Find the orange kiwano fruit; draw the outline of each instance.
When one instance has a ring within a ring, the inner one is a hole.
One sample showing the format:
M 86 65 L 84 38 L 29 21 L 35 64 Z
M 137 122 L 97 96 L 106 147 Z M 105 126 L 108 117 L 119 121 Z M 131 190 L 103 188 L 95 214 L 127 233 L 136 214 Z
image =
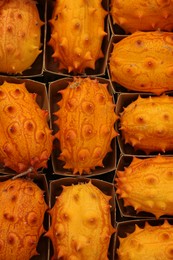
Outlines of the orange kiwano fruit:
M 54 114 L 59 118 L 55 122 L 58 126 L 59 130 L 55 136 L 55 137 L 59 139 L 61 152 L 59 159 L 65 162 L 64 169 L 72 169 L 74 174 L 78 173 L 88 173 L 97 166 L 103 167 L 103 160 L 107 153 L 111 151 L 111 141 L 117 134 L 114 128 L 114 124 L 118 117 L 114 111 L 115 105 L 112 96 L 108 93 L 107 84 L 102 84 L 95 80 L 88 78 L 75 78 L 68 86 L 66 89 L 59 91 L 62 95 L 62 99 L 58 103 L 60 109 Z
M 113 50 L 111 54 L 110 61 L 110 72 L 112 81 L 116 82 L 129 90 L 140 92 L 151 92 L 155 94 L 159 95 L 163 92 L 173 90 L 173 34 L 168 32 L 160 32 L 137 32 L 131 35 L 126 37 L 118 42 L 114 44 Z
M 61 258 L 64 259 L 103 260 L 108 259 L 108 250 L 111 236 L 115 231 L 111 224 L 111 218 L 109 201 L 111 197 L 104 194 L 99 189 L 89 182 L 90 183 L 81 183 L 77 185 L 67 186 L 63 186 L 63 190 L 61 194 L 57 199 L 54 207 L 49 211 L 52 219 L 52 223 L 50 228 L 46 235 L 51 238 L 53 243 L 54 253 L 53 259 L 57 259 Z
M 26 170 L 31 167 L 36 170 L 42 167 L 46 167 L 47 161 L 51 153 L 52 149 L 52 144 L 53 138 L 46 119 L 47 115 L 47 112 L 41 109 L 35 100 L 35 95 L 28 92 L 26 88 L 24 83 L 20 84 L 16 84 L 4 82 L 4 84 L 0 86 L 0 163 L 5 164 L 3 165 L 12 169 L 18 173 Z
M 1 34 L 0 41 L 0 56 L 1 60 L 0 65 L 0 72 L 12 74 L 21 73 L 25 70 L 30 68 L 38 56 L 41 52 L 40 48 L 41 46 L 41 27 L 43 23 L 40 19 L 38 10 L 37 9 L 36 2 L 31 0 L 9 0 L 7 1 L 1 1 L 0 6 L 0 30 Z
M 29 260 L 33 256 L 38 254 L 36 250 L 37 245 L 40 237 L 43 233 L 45 231 L 43 225 L 45 211 L 46 211 L 48 207 L 44 200 L 43 192 L 36 184 L 31 181 L 19 178 L 15 180 L 8 180 L 0 183 L 0 223 L 1 227 L 0 232 L 0 259 L 7 260 Z
M 165 260 L 172 259 L 173 257 L 173 226 L 166 221 L 165 220 L 164 224 L 155 226 L 155 225 L 151 226 L 146 221 L 144 228 L 141 228 L 137 226 L 139 225 L 135 225 L 135 229 L 133 233 L 128 232 L 127 236 L 123 238 L 119 237 L 120 242 L 120 246 L 117 250 L 119 260 L 140 260 L 138 259 L 147 260 L 151 259 L 154 260 L 160 259 Z
M 145 2 L 142 0 L 126 0 L 122 1 L 116 0 L 111 0 L 111 8 L 110 12 L 113 19 L 113 23 L 117 24 L 124 29 L 126 33 L 132 33 L 136 31 L 153 31 L 157 30 L 166 31 L 172 31 L 173 27 L 173 2 L 169 0 L 146 0 Z
M 50 21 L 51 29 L 51 38 L 48 44 L 53 47 L 54 52 L 52 56 L 58 63 L 58 70 L 66 69 L 69 73 L 70 72 L 84 73 L 86 68 L 95 69 L 95 64 L 98 59 L 103 57 L 102 49 L 101 49 L 104 36 L 106 35 L 104 28 L 105 16 L 107 15 L 107 11 L 104 10 L 101 4 L 101 0 L 86 1 L 80 0 L 71 1 L 67 0 L 57 0 L 53 11 L 52 18 Z

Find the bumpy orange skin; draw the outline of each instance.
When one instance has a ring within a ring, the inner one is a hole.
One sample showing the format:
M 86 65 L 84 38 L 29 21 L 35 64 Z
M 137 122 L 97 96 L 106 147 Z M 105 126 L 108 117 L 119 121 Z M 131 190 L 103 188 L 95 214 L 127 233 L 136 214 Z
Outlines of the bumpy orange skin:
M 172 31 L 173 27 L 173 1 L 152 0 L 148 0 L 144 2 L 143 0 L 135 0 L 127 1 L 111 0 L 111 10 L 110 12 L 113 19 L 113 23 L 117 24 L 123 28 L 126 33 L 132 33 L 136 31 L 153 31 L 157 30 L 166 31 Z
M 35 2 L 31 0 L 11 0 L 7 1 L 1 1 L 0 12 L 1 12 L 0 19 L 0 30 L 1 34 L 0 41 L 0 55 L 1 59 L 0 66 L 0 72 L 12 74 L 22 73 L 24 70 L 29 69 L 34 62 L 41 51 L 39 50 L 41 45 L 40 43 L 41 31 L 41 27 L 43 24 L 40 19 L 37 7 Z
M 74 174 L 79 173 L 88 173 L 97 166 L 103 167 L 103 160 L 107 153 L 111 151 L 111 141 L 117 134 L 114 129 L 114 124 L 118 117 L 114 111 L 115 105 L 112 98 L 107 89 L 107 84 L 102 84 L 95 80 L 88 78 L 75 78 L 68 86 L 66 89 L 60 91 L 62 98 L 58 104 L 60 108 L 55 114 L 58 118 L 58 120 L 54 122 L 59 126 L 59 130 L 55 137 L 59 139 L 60 143 L 61 153 L 59 159 L 65 162 L 64 169 L 72 169 Z
M 173 204 L 172 200 L 173 194 L 172 188 L 173 184 L 172 172 L 173 164 L 173 157 L 165 157 L 158 155 L 160 156 L 143 159 L 139 159 L 134 156 L 132 163 L 122 171 L 117 171 L 117 178 L 115 178 L 115 185 L 117 189 L 116 192 L 120 198 L 122 198 L 124 202 L 124 206 L 133 206 L 137 212 L 143 211 L 148 212 L 154 214 L 158 218 L 163 215 L 173 215 Z
M 130 144 L 137 150 L 141 150 L 148 154 L 152 152 L 163 152 L 173 150 L 173 131 L 172 133 L 173 125 L 173 97 L 164 95 L 165 96 L 142 98 L 140 97 L 125 108 L 121 115 L 120 120 L 120 129 L 122 133 L 122 136 L 126 143 Z
M 42 235 L 44 231 L 43 224 L 44 216 L 45 212 L 48 208 L 44 200 L 43 191 L 35 184 L 31 181 L 23 179 L 18 179 L 14 180 L 8 180 L 4 182 L 0 183 L 0 223 L 1 227 L 0 232 L 0 259 L 7 260 L 13 259 L 14 260 L 29 260 L 33 256 L 38 254 L 36 250 L 37 244 L 41 235 Z
M 37 170 L 38 168 L 45 167 L 52 150 L 52 146 L 53 138 L 46 119 L 47 115 L 47 112 L 41 109 L 38 105 L 35 100 L 35 95 L 28 92 L 26 88 L 24 83 L 20 84 L 16 84 L 4 82 L 0 87 L 0 161 L 3 165 L 12 169 L 18 173 L 26 170 L 31 167 Z
M 104 57 L 101 49 L 103 38 L 106 34 L 104 30 L 104 25 L 105 17 L 107 13 L 103 8 L 101 4 L 101 0 L 86 1 L 80 0 L 73 1 L 63 0 L 56 1 L 56 2 L 50 23 L 51 25 L 51 38 L 48 44 L 53 47 L 54 53 L 52 56 L 54 60 L 59 62 L 58 66 L 58 70 L 66 69 L 68 72 L 83 73 L 87 67 L 88 68 L 95 69 L 95 63 L 98 59 Z
M 166 221 L 165 221 L 163 225 L 154 226 L 150 226 L 146 221 L 144 228 L 139 228 L 136 224 L 135 228 L 135 231 L 132 233 L 127 235 L 127 237 L 123 238 L 118 237 L 120 241 L 120 245 L 117 251 L 119 260 L 140 260 L 138 259 L 146 260 L 150 259 L 154 260 L 160 259 L 165 260 L 172 259 L 173 257 L 172 245 L 173 243 L 173 226 L 171 225 Z
M 50 211 L 52 222 L 50 229 L 46 234 L 53 241 L 54 254 L 53 259 L 63 258 L 62 259 L 104 260 L 108 259 L 107 255 L 111 236 L 115 231 L 111 224 L 110 209 L 109 201 L 111 197 L 104 194 L 96 187 L 89 182 L 70 186 L 63 186 L 63 190 L 60 196 L 58 197 L 54 206 Z
M 109 63 L 110 67 L 110 72 L 112 81 L 116 82 L 129 90 L 133 90 L 139 92 L 150 92 L 154 93 L 158 95 L 166 91 L 173 90 L 173 43 L 172 33 L 166 32 L 137 32 L 129 36 L 114 44 Z

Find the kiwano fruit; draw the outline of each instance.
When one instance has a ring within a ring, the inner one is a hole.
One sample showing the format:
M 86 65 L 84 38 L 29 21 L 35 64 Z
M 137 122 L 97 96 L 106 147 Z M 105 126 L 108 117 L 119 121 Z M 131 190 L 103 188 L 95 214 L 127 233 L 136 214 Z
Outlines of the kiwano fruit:
M 157 260 L 159 259 L 164 260 L 173 259 L 173 226 L 170 224 L 165 220 L 165 222 L 161 225 L 153 226 L 149 225 L 146 221 L 144 228 L 141 228 L 136 225 L 135 224 L 135 229 L 133 233 L 129 234 L 127 234 L 127 236 L 123 238 L 119 237 L 120 242 L 120 246 L 117 250 L 119 260 L 140 260 L 138 259 L 147 260 Z
M 60 109 L 54 114 L 59 118 L 54 122 L 59 126 L 59 130 L 54 136 L 59 139 L 61 153 L 58 159 L 59 159 L 65 162 L 64 169 L 72 169 L 74 174 L 78 173 L 88 173 L 97 166 L 103 167 L 103 160 L 107 153 L 111 151 L 111 141 L 117 134 L 114 128 L 114 124 L 118 117 L 114 111 L 115 105 L 112 98 L 107 89 L 107 84 L 100 83 L 96 80 L 88 78 L 74 78 L 74 80 L 68 85 L 66 89 L 59 91 L 63 97 L 58 104 Z
M 151 97 L 141 98 L 140 95 L 137 99 L 127 106 L 121 114 L 120 121 L 120 129 L 124 140 L 135 148 L 135 150 L 141 150 L 148 154 L 152 152 L 164 152 L 168 151 L 173 150 L 173 97 L 164 95 L 157 97 Z
M 50 211 L 52 222 L 50 229 L 46 234 L 52 240 L 54 251 L 53 259 L 67 259 L 100 260 L 104 260 L 108 259 L 107 255 L 111 236 L 115 231 L 111 224 L 111 218 L 109 201 L 111 197 L 106 195 L 90 182 L 88 183 L 81 183 L 77 185 L 67 186 L 63 186 L 63 190 L 60 196 L 58 196 L 55 205 Z
M 110 13 L 114 24 L 118 24 L 126 33 L 132 33 L 136 31 L 153 31 L 157 30 L 166 31 L 173 31 L 173 2 L 168 0 L 165 1 L 161 0 L 148 0 L 144 2 L 143 0 L 132 0 L 128 1 L 128 0 L 123 1 L 115 0 L 111 0 L 111 9 Z
M 51 134 L 51 131 L 48 126 L 46 118 L 47 116 L 47 112 L 39 107 L 35 100 L 36 95 L 28 92 L 26 88 L 24 83 L 18 84 L 4 82 L 0 87 L 0 163 L 4 164 L 4 166 L 13 169 L 16 173 L 22 172 L 27 170 L 31 167 L 35 170 L 42 167 L 46 167 L 46 164 L 52 150 L 52 146 L 53 138 Z
M 124 38 L 117 43 L 113 43 L 113 51 L 112 51 L 109 63 L 110 67 L 110 73 L 112 81 L 116 82 L 124 87 L 129 90 L 133 90 L 139 92 L 150 92 L 154 93 L 158 95 L 166 91 L 173 90 L 173 34 L 168 32 L 136 32 L 131 35 Z
M 53 10 L 52 19 L 50 20 L 51 30 L 51 38 L 49 44 L 53 49 L 54 52 L 52 56 L 56 62 L 58 60 L 58 70 L 66 69 L 69 73 L 71 72 L 80 73 L 84 73 L 86 68 L 95 69 L 95 64 L 98 59 L 103 57 L 102 48 L 101 50 L 103 39 L 106 34 L 104 30 L 104 23 L 107 12 L 103 8 L 101 4 L 101 0 L 86 1 L 80 0 L 71 0 L 73 1 L 65 0 L 57 0 Z
M 12 74 L 22 73 L 24 70 L 29 69 L 34 62 L 42 50 L 39 50 L 41 45 L 40 41 L 41 33 L 41 27 L 43 24 L 40 19 L 37 7 L 36 6 L 36 2 L 31 0 L 10 0 L 6 1 L 0 1 L 0 30 L 1 34 L 0 41 L 0 56 L 1 60 L 0 65 L 0 72 Z
M 138 212 L 145 211 L 154 214 L 158 218 L 163 215 L 173 215 L 173 201 L 172 203 L 173 191 L 172 189 L 173 185 L 173 171 L 172 173 L 173 165 L 173 157 L 167 156 L 169 157 L 158 155 L 157 157 L 153 157 L 145 159 L 141 159 L 134 157 L 130 165 L 123 170 L 125 171 L 117 171 L 118 178 L 115 178 L 116 183 L 115 185 L 117 189 L 116 192 L 120 198 L 122 198 L 124 202 L 124 206 L 131 206 Z
M 1 227 L 0 232 L 0 259 L 5 260 L 29 260 L 33 256 L 38 254 L 36 250 L 37 245 L 40 237 L 44 232 L 43 221 L 45 212 L 48 208 L 44 200 L 43 192 L 36 184 L 29 180 L 19 178 L 14 180 L 10 179 L 6 181 L 0 183 L 0 223 Z

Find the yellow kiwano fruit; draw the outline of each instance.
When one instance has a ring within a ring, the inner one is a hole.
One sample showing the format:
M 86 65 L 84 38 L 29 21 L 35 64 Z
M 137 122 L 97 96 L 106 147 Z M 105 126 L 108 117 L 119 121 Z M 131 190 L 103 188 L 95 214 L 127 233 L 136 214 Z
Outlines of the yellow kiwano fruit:
M 63 186 L 63 190 L 60 196 L 58 197 L 54 206 L 50 212 L 52 223 L 50 228 L 46 235 L 51 238 L 52 242 L 53 242 L 54 254 L 53 258 L 57 259 L 60 258 L 64 259 L 103 260 L 108 259 L 108 250 L 111 236 L 115 231 L 111 224 L 110 206 L 108 201 L 112 198 L 106 195 L 102 192 L 90 182 L 88 183 L 81 183 L 77 185 L 67 186 Z

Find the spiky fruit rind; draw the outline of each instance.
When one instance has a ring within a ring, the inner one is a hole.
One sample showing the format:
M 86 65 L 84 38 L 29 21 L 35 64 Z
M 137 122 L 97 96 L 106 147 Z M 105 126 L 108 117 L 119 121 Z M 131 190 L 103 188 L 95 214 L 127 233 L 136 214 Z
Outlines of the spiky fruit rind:
M 51 238 L 54 250 L 54 258 L 58 258 L 62 257 L 64 259 L 104 260 L 108 258 L 107 254 L 111 236 L 115 231 L 111 224 L 110 206 L 109 201 L 111 197 L 106 195 L 99 189 L 90 182 L 88 183 L 81 183 L 77 185 L 67 186 L 63 186 L 63 190 L 60 196 L 58 197 L 54 206 L 50 211 L 52 222 L 51 226 L 47 234 L 47 236 Z
M 143 98 L 139 97 L 128 105 L 121 114 L 120 121 L 120 129 L 124 140 L 135 148 L 135 150 L 141 150 L 148 154 L 152 152 L 164 152 L 173 150 L 173 135 L 172 131 L 173 125 L 173 97 L 171 96 L 164 95 L 157 97 L 147 97 Z
M 46 164 L 52 150 L 52 144 L 53 138 L 46 119 L 47 112 L 41 109 L 35 100 L 35 94 L 29 93 L 25 86 L 25 83 L 20 83 L 22 84 L 4 82 L 0 87 L 0 131 L 1 135 L 0 142 L 0 162 L 5 166 L 12 169 L 18 173 L 26 170 L 31 167 L 32 167 L 36 170 L 42 167 L 46 167 Z
M 132 233 L 127 235 L 127 237 L 123 238 L 119 237 L 120 241 L 120 245 L 118 249 L 117 248 L 118 258 L 120 260 L 137 260 L 141 259 L 145 260 L 152 259 L 160 259 L 165 260 L 172 259 L 173 257 L 173 226 L 166 221 L 165 220 L 164 224 L 155 226 L 150 226 L 146 221 L 144 228 L 139 228 L 136 224 L 135 227 L 135 231 Z
M 33 256 L 38 254 L 36 250 L 37 245 L 40 237 L 44 231 L 43 223 L 44 217 L 45 212 L 48 208 L 44 200 L 43 192 L 36 184 L 29 180 L 22 179 L 18 179 L 14 180 L 11 179 L 0 183 L 0 223 L 1 227 L 0 232 L 0 259 L 9 260 L 7 259 L 20 260 L 24 259 L 29 260 Z
M 58 118 L 55 122 L 58 126 L 59 130 L 56 135 L 60 142 L 61 153 L 59 159 L 65 162 L 64 169 L 72 169 L 74 174 L 78 173 L 88 173 L 97 166 L 103 167 L 103 160 L 107 153 L 111 151 L 111 141 L 117 134 L 114 128 L 114 124 L 118 117 L 117 116 L 114 111 L 115 107 L 112 97 L 107 88 L 107 84 L 100 83 L 96 80 L 88 78 L 74 78 L 74 80 L 68 85 L 66 89 L 60 91 L 62 98 L 58 104 L 60 108 L 55 114 Z
M 48 44 L 53 48 L 54 52 L 52 56 L 56 62 L 58 60 L 58 70 L 60 71 L 64 69 L 68 71 L 68 73 L 72 72 L 79 73 L 84 73 L 86 68 L 95 69 L 95 64 L 97 60 L 103 57 L 102 46 L 103 39 L 106 34 L 104 30 L 104 26 L 105 18 L 107 13 L 102 6 L 100 0 L 89 1 L 77 0 L 75 1 L 61 0 L 56 2 L 50 22 L 51 26 L 51 38 Z
M 41 45 L 40 43 L 41 39 L 41 27 L 43 23 L 40 19 L 38 10 L 35 2 L 31 0 L 10 0 L 3 3 L 1 7 L 0 24 L 0 30 L 1 34 L 0 41 L 0 60 L 1 58 L 0 67 L 0 72 L 12 74 L 22 73 L 25 70 L 30 68 L 40 53 L 40 49 Z
M 150 0 L 145 1 L 145 3 L 141 0 L 122 1 L 116 0 L 111 0 L 111 8 L 110 13 L 114 24 L 118 24 L 120 27 L 124 29 L 126 33 L 132 33 L 136 31 L 153 31 L 157 30 L 166 31 L 173 31 L 173 2 L 168 0 L 169 1 L 157 0 Z
M 119 198 L 122 198 L 124 202 L 124 206 L 131 206 L 138 212 L 142 212 L 140 211 L 151 213 L 155 215 L 158 218 L 163 215 L 173 215 L 173 203 L 172 199 L 173 195 L 172 187 L 173 183 L 173 158 L 169 156 L 169 157 L 158 155 L 157 157 L 153 157 L 145 159 L 141 159 L 134 157 L 130 165 L 123 170 L 125 171 L 117 171 L 117 177 L 115 178 L 116 184 L 116 192 Z
M 150 92 L 154 93 L 158 95 L 166 91 L 173 90 L 173 76 L 172 78 L 173 70 L 173 40 L 172 33 L 166 32 L 137 32 L 133 34 L 124 38 L 117 43 L 113 44 L 113 50 L 111 54 L 109 64 L 111 80 L 118 83 L 127 89 L 139 92 Z

